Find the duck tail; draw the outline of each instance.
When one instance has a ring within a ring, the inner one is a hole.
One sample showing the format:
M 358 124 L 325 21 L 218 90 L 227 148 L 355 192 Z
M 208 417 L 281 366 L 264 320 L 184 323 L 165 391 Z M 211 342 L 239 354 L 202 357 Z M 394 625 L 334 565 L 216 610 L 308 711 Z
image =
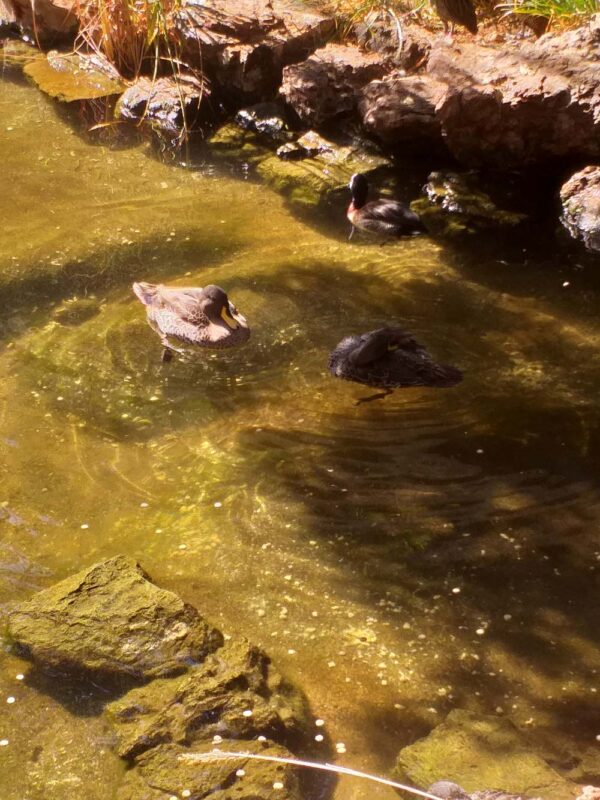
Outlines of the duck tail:
M 135 294 L 144 305 L 148 305 L 155 299 L 158 290 L 158 286 L 154 284 L 143 282 L 135 282 L 132 287 Z

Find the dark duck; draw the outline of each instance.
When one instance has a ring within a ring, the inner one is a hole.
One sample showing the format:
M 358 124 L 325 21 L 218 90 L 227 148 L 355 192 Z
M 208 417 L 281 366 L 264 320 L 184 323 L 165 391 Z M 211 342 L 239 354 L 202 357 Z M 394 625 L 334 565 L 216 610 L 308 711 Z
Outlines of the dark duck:
M 384 395 L 377 395 L 371 399 L 389 394 L 393 389 L 419 386 L 444 388 L 454 386 L 462 380 L 462 372 L 457 368 L 435 362 L 424 348 L 405 330 L 395 327 L 385 327 L 359 335 L 346 336 L 330 354 L 328 365 L 330 372 L 336 377 L 385 390 Z
M 223 289 L 215 284 L 202 287 L 170 287 L 160 284 L 137 282 L 133 284 L 133 291 L 145 306 L 148 322 L 159 336 L 164 347 L 163 360 L 167 361 L 171 359 L 173 351 L 181 353 L 185 351 L 174 343 L 218 349 L 229 348 L 243 344 L 250 338 L 250 330 L 246 320 L 231 302 Z
M 433 0 L 433 4 L 436 11 L 443 23 L 446 35 L 450 34 L 450 38 L 452 38 L 456 24 L 463 26 L 473 35 L 477 34 L 478 28 L 477 20 L 475 10 L 471 0 Z M 448 30 L 450 22 L 450 31 Z
M 452 781 L 441 780 L 429 786 L 426 792 L 443 800 L 542 800 L 539 798 L 533 798 L 526 795 L 509 793 L 503 790 L 494 789 L 486 790 L 479 790 L 468 794 L 462 787 Z
M 351 237 L 355 228 L 384 236 L 393 237 L 415 234 L 424 230 L 422 222 L 414 212 L 397 200 L 381 198 L 368 201 L 369 186 L 367 180 L 363 174 L 353 174 L 349 184 L 352 200 L 347 210 L 347 218 L 352 223 Z

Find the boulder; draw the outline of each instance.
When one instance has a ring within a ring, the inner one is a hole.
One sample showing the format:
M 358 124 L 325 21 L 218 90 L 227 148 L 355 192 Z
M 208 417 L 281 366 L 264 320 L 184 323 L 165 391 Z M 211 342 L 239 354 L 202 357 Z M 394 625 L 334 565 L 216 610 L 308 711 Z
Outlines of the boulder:
M 436 112 L 448 148 L 457 159 L 467 165 L 510 169 L 542 164 L 556 159 L 600 157 L 600 82 L 597 77 L 600 55 L 600 14 L 583 27 L 557 35 L 545 36 L 534 42 L 520 43 L 518 48 L 463 42 L 459 46 L 438 40 L 430 55 L 427 70 L 431 77 L 447 85 L 446 93 L 436 106 Z
M 280 82 L 283 67 L 303 59 L 324 43 L 335 27 L 334 19 L 292 5 L 284 0 L 206 0 L 202 3 L 187 0 L 176 18 L 183 49 L 182 58 L 186 63 L 200 65 L 226 102 L 237 104 L 241 102 L 256 102 L 269 99 L 275 92 Z
M 4 35 L 17 27 L 16 16 L 14 9 L 8 0 L 0 0 L 0 36 Z
M 91 671 L 109 675 L 127 675 L 140 679 L 177 674 L 198 663 L 223 643 L 222 635 L 204 621 L 196 610 L 182 601 L 177 595 L 156 586 L 134 560 L 120 555 L 99 563 L 36 594 L 9 614 L 9 634 L 25 653 L 41 666 L 74 671 Z
M 160 744 L 171 743 L 191 745 L 218 736 L 225 738 L 252 739 L 260 735 L 293 745 L 303 740 L 309 741 L 311 720 L 307 705 L 302 695 L 287 684 L 271 666 L 269 658 L 259 649 L 242 638 L 229 642 L 206 659 L 204 663 L 180 678 L 156 680 L 146 686 L 136 688 L 107 706 L 106 713 L 117 735 L 117 748 L 119 755 L 129 758 Z
M 29 0 L 3 0 L 12 11 L 17 23 L 23 28 L 28 31 L 37 42 L 45 46 L 73 40 L 78 30 L 78 18 L 76 12 L 78 4 L 76 0 L 37 0 L 33 3 Z
M 137 759 L 135 767 L 127 772 L 123 783 L 117 792 L 116 800 L 170 800 L 175 797 L 193 800 L 209 797 L 213 800 L 230 800 L 234 797 L 238 800 L 302 800 L 297 768 L 290 765 L 250 759 L 221 759 L 211 753 L 214 747 L 213 743 L 203 743 L 190 752 L 179 745 L 163 745 L 150 750 Z M 264 756 L 291 757 L 291 753 L 284 748 L 269 742 L 235 740 L 222 742 L 219 747 L 222 751 L 245 752 Z M 208 760 L 193 760 L 194 756 L 209 755 Z
M 194 128 L 200 120 L 201 113 L 207 108 L 210 95 L 208 84 L 204 81 L 189 75 L 182 75 L 176 81 L 172 76 L 153 79 L 141 77 L 121 95 L 114 113 L 122 119 L 139 122 L 144 119 L 168 135 L 178 135 L 186 125 L 188 129 Z
M 575 173 L 562 187 L 560 191 L 560 196 L 563 212 L 560 220 L 572 237 L 583 242 L 589 250 L 600 252 L 600 166 L 589 166 Z
M 454 710 L 448 716 L 445 722 L 435 728 L 428 736 L 401 750 L 396 764 L 395 773 L 399 780 L 426 787 L 442 779 L 456 782 L 469 793 L 487 789 L 500 789 L 513 794 L 542 797 L 546 800 L 574 800 L 578 787 L 562 777 L 534 752 L 530 743 L 509 720 L 495 716 L 487 716 L 461 710 Z
M 384 75 L 385 69 L 383 59 L 375 54 L 363 53 L 356 46 L 335 44 L 330 44 L 318 50 L 304 62 L 287 67 L 283 71 L 283 77 L 280 94 L 305 125 L 312 127 L 320 127 L 340 117 L 351 115 L 356 109 L 359 97 L 359 90 L 369 82 Z
M 363 126 L 369 134 L 399 154 L 407 152 L 422 152 L 430 154 L 432 150 L 440 152 L 445 150 L 440 123 L 436 116 L 436 107 L 443 97 L 446 90 L 445 84 L 428 76 L 399 77 L 395 75 L 390 75 L 381 80 L 375 80 L 366 85 L 360 93 L 359 112 Z

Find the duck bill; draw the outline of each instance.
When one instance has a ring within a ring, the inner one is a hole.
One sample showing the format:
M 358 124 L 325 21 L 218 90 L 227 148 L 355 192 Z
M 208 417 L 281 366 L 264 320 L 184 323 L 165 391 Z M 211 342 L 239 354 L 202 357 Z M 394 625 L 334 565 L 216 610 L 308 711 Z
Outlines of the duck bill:
M 233 330 L 237 330 L 238 324 L 234 317 L 230 306 L 224 305 L 221 310 L 220 316 L 228 327 Z

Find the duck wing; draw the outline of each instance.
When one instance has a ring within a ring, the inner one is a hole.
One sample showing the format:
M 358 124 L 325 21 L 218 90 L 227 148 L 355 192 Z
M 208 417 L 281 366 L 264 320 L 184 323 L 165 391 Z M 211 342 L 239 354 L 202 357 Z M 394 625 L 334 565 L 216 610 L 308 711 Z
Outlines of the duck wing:
M 157 313 L 174 315 L 183 321 L 198 325 L 209 324 L 208 319 L 202 308 L 201 302 L 204 298 L 203 289 L 198 287 L 184 287 L 170 288 L 159 284 L 156 288 L 156 292 L 153 304 Z

